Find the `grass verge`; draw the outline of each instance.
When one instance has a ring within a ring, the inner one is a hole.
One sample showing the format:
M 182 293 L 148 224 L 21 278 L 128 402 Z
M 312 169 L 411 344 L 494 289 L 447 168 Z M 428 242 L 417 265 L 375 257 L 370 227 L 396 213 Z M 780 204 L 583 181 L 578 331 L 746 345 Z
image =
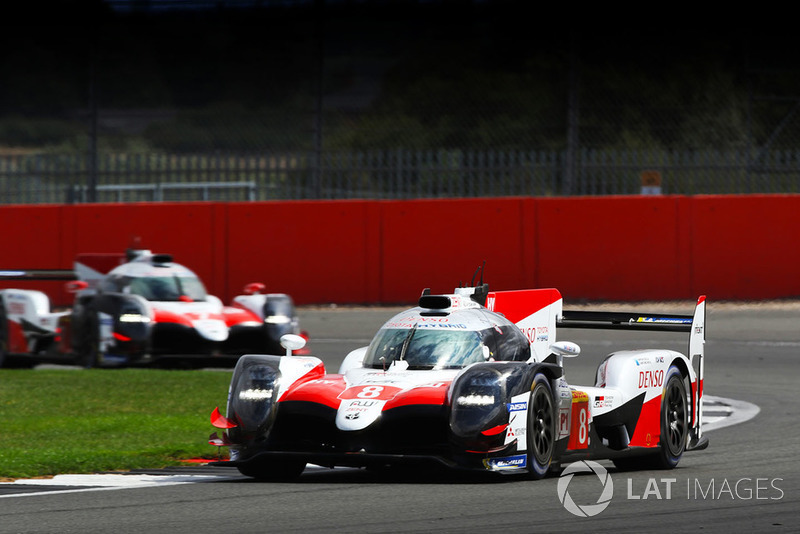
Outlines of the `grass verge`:
M 180 463 L 180 459 L 217 456 L 217 449 L 207 443 L 207 437 L 214 430 L 209 423 L 209 414 L 216 405 L 224 409 L 231 372 L 213 371 L 170 371 L 149 369 L 93 370 L 0 370 L 0 478 L 24 478 L 67 473 L 78 473 L 163 467 Z

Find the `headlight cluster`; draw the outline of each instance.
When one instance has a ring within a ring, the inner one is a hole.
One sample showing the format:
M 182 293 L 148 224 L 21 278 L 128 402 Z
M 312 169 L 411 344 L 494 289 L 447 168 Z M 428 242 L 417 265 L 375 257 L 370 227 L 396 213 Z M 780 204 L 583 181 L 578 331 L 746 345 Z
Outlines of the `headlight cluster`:
M 276 391 L 280 378 L 280 374 L 276 368 L 259 361 L 249 361 L 236 370 L 236 376 L 230 398 L 229 413 L 234 413 L 240 423 L 241 429 L 248 432 L 264 430 L 270 424 Z
M 266 324 L 279 325 L 287 324 L 291 322 L 291 318 L 285 315 L 271 315 L 266 317 L 264 321 Z
M 473 393 L 463 396 L 458 397 L 455 402 L 459 406 L 487 406 L 492 405 L 497 401 L 493 395 L 480 395 Z
M 465 374 L 458 378 L 453 390 L 451 400 L 451 429 L 456 436 L 467 438 L 475 436 L 488 427 L 507 422 L 507 412 L 505 408 L 506 390 L 505 374 L 494 368 L 481 366 L 468 370 Z
M 119 321 L 123 323 L 150 323 L 150 318 L 146 316 L 139 313 L 124 313 L 119 316 Z

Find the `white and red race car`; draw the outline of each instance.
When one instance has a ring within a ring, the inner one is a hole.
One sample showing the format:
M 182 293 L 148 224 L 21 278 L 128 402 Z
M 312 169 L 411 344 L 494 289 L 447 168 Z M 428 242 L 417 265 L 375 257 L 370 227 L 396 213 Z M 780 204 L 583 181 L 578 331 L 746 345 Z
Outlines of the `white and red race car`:
M 0 271 L 0 279 L 52 280 L 66 278 L 68 290 L 76 295 L 72 310 L 52 311 L 47 295 L 41 291 L 25 289 L 0 289 L 0 364 L 27 366 L 44 361 L 77 363 L 86 367 L 130 365 L 165 359 L 196 363 L 212 358 L 216 361 L 235 359 L 247 352 L 281 354 L 280 337 L 285 334 L 307 335 L 300 331 L 295 307 L 290 296 L 280 293 L 263 293 L 264 285 L 259 283 L 247 284 L 244 294 L 234 298 L 230 306 L 223 305 L 219 298 L 208 294 L 201 280 L 189 269 L 173 261 L 170 255 L 132 249 L 123 254 L 83 254 L 78 256 L 73 271 Z
M 321 360 L 310 356 L 245 355 L 237 362 L 230 385 L 226 417 L 216 408 L 211 415 L 211 424 L 225 431 L 212 434 L 209 444 L 230 447 L 230 460 L 211 464 L 237 467 L 242 474 L 263 479 L 286 479 L 299 475 L 308 463 L 324 466 L 378 467 L 407 464 L 526 474 L 539 479 L 560 464 L 585 459 L 611 459 L 620 467 L 675 468 L 685 450 L 704 449 L 708 444 L 700 425 L 703 391 L 705 297 L 700 297 L 693 315 L 632 314 L 562 310 L 562 297 L 556 289 L 489 292 L 486 283 L 442 295 L 422 294 L 418 307 L 400 313 L 384 324 L 369 345 L 347 355 L 337 373 L 327 373 Z M 599 364 L 593 386 L 569 386 L 562 360 L 579 356 L 580 348 L 574 343 L 556 340 L 556 330 L 564 327 L 675 331 L 689 333 L 689 356 L 670 350 L 625 350 L 612 353 Z M 301 347 L 302 342 L 287 335 L 287 341 Z

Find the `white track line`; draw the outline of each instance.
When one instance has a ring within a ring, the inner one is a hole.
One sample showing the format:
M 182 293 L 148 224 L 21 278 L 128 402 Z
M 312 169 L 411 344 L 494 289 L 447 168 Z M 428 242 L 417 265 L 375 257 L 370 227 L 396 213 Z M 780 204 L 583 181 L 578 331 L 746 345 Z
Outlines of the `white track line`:
M 720 412 L 728 412 L 729 415 L 721 417 L 710 416 L 702 418 L 703 423 L 702 427 L 704 432 L 711 431 L 730 426 L 743 423 L 753 418 L 760 412 L 760 408 L 756 405 L 748 402 L 720 397 L 705 395 L 704 397 L 703 416 L 708 412 L 716 414 Z

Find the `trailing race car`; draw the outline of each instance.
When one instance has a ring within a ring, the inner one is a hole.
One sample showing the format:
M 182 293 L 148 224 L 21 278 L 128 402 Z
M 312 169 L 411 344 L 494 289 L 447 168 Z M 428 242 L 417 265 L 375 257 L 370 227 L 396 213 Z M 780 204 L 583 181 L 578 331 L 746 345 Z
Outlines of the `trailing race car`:
M 153 254 L 148 250 L 130 250 L 125 254 L 86 254 L 78 256 L 74 271 L 0 271 L 0 278 L 38 280 L 68 279 L 67 290 L 75 294 L 74 308 L 64 311 L 51 311 L 48 297 L 40 290 L 0 289 L 0 367 L 5 357 L 11 363 L 24 366 L 44 361 L 75 362 L 87 367 L 138 364 L 166 358 L 188 361 L 209 358 L 234 359 L 247 352 L 281 354 L 280 337 L 286 333 L 301 334 L 293 301 L 287 294 L 263 294 L 264 285 L 259 283 L 247 284 L 244 294 L 234 298 L 232 305 L 225 307 L 218 298 L 207 293 L 203 284 L 194 272 L 172 260 L 168 254 Z
M 225 432 L 212 434 L 209 444 L 230 447 L 230 460 L 211 463 L 237 467 L 242 474 L 262 479 L 287 479 L 300 475 L 307 463 L 328 466 L 378 467 L 405 464 L 527 474 L 540 479 L 559 464 L 585 459 L 611 459 L 620 467 L 675 468 L 685 450 L 704 449 L 708 444 L 700 425 L 703 391 L 705 297 L 699 297 L 693 316 L 562 311 L 562 297 L 556 289 L 492 292 L 482 283 L 444 296 L 423 291 L 418 307 L 400 313 L 384 324 L 368 346 L 349 353 L 336 374 L 326 374 L 322 361 L 312 356 L 244 355 L 233 370 L 225 417 L 215 408 L 210 423 Z M 670 350 L 627 350 L 612 353 L 598 366 L 595 386 L 569 386 L 565 377 L 562 359 L 578 356 L 580 349 L 575 343 L 556 341 L 556 327 L 609 328 L 689 332 L 689 357 Z M 287 340 L 301 346 L 302 342 L 288 335 Z

